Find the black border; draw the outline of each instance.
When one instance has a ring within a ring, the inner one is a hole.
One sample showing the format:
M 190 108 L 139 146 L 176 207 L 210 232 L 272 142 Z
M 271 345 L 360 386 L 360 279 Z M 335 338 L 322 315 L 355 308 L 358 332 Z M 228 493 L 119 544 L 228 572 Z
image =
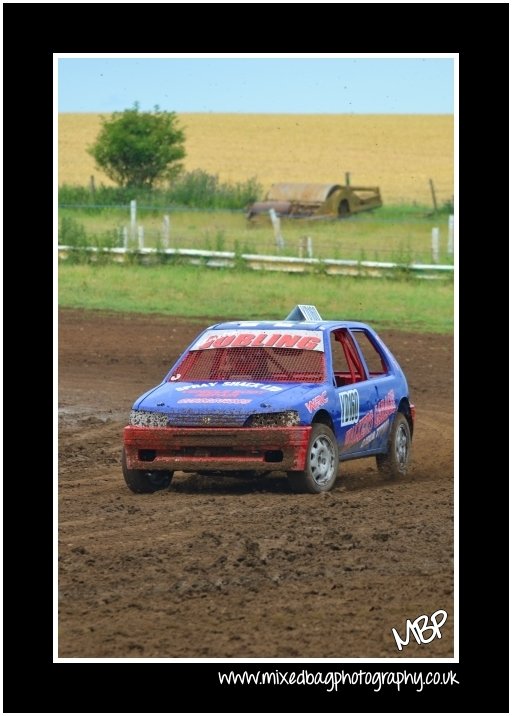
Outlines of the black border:
M 450 689 L 430 688 L 419 694 L 412 689 L 374 691 L 365 687 L 330 694 L 322 687 L 219 687 L 216 676 L 219 664 L 52 664 L 52 495 L 50 490 L 52 455 L 52 396 L 48 377 L 52 370 L 52 259 L 52 52 L 89 52 L 456 52 L 460 53 L 460 257 L 460 349 L 469 344 L 474 361 L 474 340 L 485 346 L 485 316 L 497 334 L 508 317 L 504 295 L 506 286 L 507 225 L 499 226 L 507 201 L 493 203 L 497 195 L 508 197 L 508 8 L 508 4 L 324 5 L 213 5 L 4 4 L 4 215 L 4 298 L 5 392 L 9 421 L 4 439 L 4 671 L 4 708 L 6 712 L 111 712 L 392 712 L 508 713 L 508 544 L 507 525 L 508 485 L 502 458 L 509 412 L 503 366 L 507 352 L 505 345 L 485 358 L 496 368 L 482 392 L 475 387 L 473 362 L 460 361 L 460 664 L 265 664 L 264 669 L 393 671 L 398 669 L 456 671 L 460 686 Z M 43 229 L 32 238 L 35 249 L 28 257 L 22 256 L 32 216 Z M 263 665 L 226 663 L 225 669 L 256 671 Z M 492 175 L 489 211 L 482 185 Z M 146 19 L 135 33 L 137 16 Z M 478 262 L 482 244 L 486 261 Z M 19 688 L 20 671 L 27 687 Z M 31 455 L 28 467 L 20 456 Z

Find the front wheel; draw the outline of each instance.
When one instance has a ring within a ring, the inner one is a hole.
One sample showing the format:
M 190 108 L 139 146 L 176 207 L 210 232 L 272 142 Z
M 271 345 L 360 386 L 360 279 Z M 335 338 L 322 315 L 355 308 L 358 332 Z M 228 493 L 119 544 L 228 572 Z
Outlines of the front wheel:
M 306 460 L 306 469 L 302 472 L 288 472 L 288 478 L 291 489 L 295 492 L 321 493 L 331 490 L 335 483 L 339 464 L 339 455 L 337 442 L 331 429 L 323 424 L 313 424 Z
M 384 477 L 392 479 L 405 476 L 407 474 L 410 462 L 411 450 L 411 439 L 410 428 L 407 420 L 402 413 L 397 413 L 389 435 L 388 446 L 388 453 L 376 456 L 377 467 L 379 471 Z
M 132 492 L 141 494 L 146 493 L 152 493 L 167 488 L 171 482 L 173 472 L 161 470 L 134 470 L 128 469 L 126 461 L 126 452 L 123 447 L 122 460 L 122 466 L 123 476 L 127 485 Z

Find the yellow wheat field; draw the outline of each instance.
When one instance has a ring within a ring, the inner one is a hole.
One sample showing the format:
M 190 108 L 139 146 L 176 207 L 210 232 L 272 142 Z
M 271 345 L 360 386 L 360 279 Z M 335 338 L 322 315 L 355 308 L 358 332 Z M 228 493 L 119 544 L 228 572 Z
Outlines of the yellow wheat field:
M 186 136 L 186 170 L 202 169 L 227 181 L 244 181 L 255 176 L 266 190 L 274 181 L 344 183 L 345 172 L 350 171 L 353 185 L 379 186 L 385 203 L 417 202 L 423 204 L 431 203 L 429 179 L 433 179 L 440 204 L 453 196 L 454 147 L 452 115 L 312 115 L 212 114 L 179 114 Z M 97 183 L 112 183 L 95 166 L 85 148 L 95 140 L 100 127 L 100 114 L 59 114 L 59 183 L 86 185 L 93 174 Z

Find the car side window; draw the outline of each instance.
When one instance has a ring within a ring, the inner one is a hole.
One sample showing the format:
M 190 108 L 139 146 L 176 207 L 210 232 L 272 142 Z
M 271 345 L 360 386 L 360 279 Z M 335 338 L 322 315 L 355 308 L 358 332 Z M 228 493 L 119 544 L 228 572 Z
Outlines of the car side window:
M 353 337 L 360 349 L 365 361 L 371 377 L 388 374 L 389 370 L 388 366 L 384 357 L 367 332 L 363 329 L 352 329 L 351 332 Z
M 367 379 L 365 368 L 362 364 L 352 337 L 347 329 L 338 329 L 331 332 L 330 337 L 334 384 L 338 387 L 355 383 L 360 382 Z

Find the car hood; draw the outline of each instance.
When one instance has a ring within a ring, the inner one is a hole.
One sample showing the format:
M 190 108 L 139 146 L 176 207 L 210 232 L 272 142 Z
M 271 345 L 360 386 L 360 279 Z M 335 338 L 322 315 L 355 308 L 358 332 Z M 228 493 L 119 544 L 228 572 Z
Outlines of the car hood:
M 168 420 L 167 425 L 186 426 L 202 425 L 206 423 L 210 426 L 242 425 L 249 415 L 257 413 L 270 413 L 294 409 L 299 411 L 304 410 L 305 402 L 319 392 L 324 384 L 284 383 L 262 383 L 246 381 L 212 381 L 208 382 L 175 383 L 169 382 L 163 383 L 142 396 L 135 402 L 133 409 L 137 411 L 146 411 L 167 414 Z

